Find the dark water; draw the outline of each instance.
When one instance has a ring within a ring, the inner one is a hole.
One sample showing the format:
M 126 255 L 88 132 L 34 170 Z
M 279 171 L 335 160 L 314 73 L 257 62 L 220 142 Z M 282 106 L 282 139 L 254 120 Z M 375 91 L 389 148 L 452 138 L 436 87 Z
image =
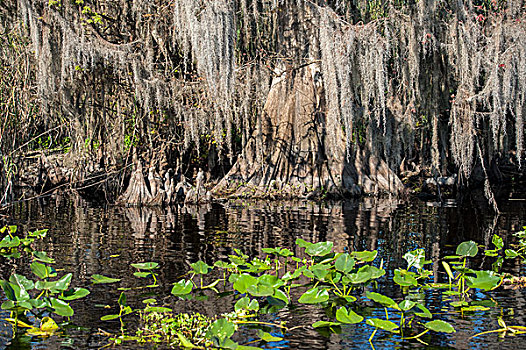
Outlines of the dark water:
M 21 203 L 9 210 L 5 223 L 18 225 L 23 231 L 49 227 L 50 232 L 40 248 L 57 260 L 57 267 L 74 274 L 74 286 L 87 286 L 91 275 L 95 273 L 122 278 L 121 287 L 132 287 L 138 283 L 129 264 L 134 262 L 153 261 L 160 263 L 160 283 L 167 287 L 129 292 L 130 304 L 142 299 L 152 292 L 154 296 L 169 295 L 170 285 L 188 270 L 188 264 L 201 259 L 211 264 L 218 259 L 223 259 L 237 247 L 250 256 L 263 256 L 261 248 L 279 246 L 295 250 L 294 243 L 297 237 L 311 242 L 333 240 L 336 250 L 378 250 L 388 268 L 405 267 L 403 253 L 416 248 L 425 248 L 427 257 L 432 259 L 436 279 L 444 278 L 439 258 L 451 253 L 459 242 L 473 240 L 488 247 L 494 233 L 503 237 L 506 244 L 514 240 L 512 234 L 526 224 L 526 201 L 516 196 L 500 203 L 501 213 L 497 216 L 488 211 L 482 201 L 462 205 L 436 206 L 431 203 L 382 199 L 327 203 L 296 202 L 272 203 L 234 202 L 182 209 L 128 208 L 90 205 L 79 199 L 49 198 L 36 202 Z M 514 349 L 526 348 L 525 336 L 500 338 L 495 334 L 469 339 L 473 335 L 479 332 L 498 328 L 497 316 L 502 315 L 509 325 L 526 325 L 526 293 L 525 289 L 501 290 L 488 294 L 500 304 L 489 311 L 464 314 L 448 314 L 442 294 L 435 291 L 422 292 L 422 297 L 432 312 L 453 324 L 458 331 L 452 335 L 428 334 L 421 338 L 431 344 L 430 349 L 454 348 L 459 349 L 485 348 Z M 116 333 L 119 324 L 100 321 L 100 317 L 115 310 L 104 306 L 114 307 L 120 292 L 110 285 L 89 286 L 91 293 L 87 298 L 71 303 L 76 313 L 62 335 L 44 339 L 21 337 L 12 340 L 12 329 L 5 321 L 0 321 L 0 349 L 76 349 L 99 348 L 107 343 L 106 338 L 97 334 L 99 329 Z M 286 334 L 282 342 L 269 344 L 266 348 L 312 349 L 370 349 L 368 340 L 373 328 L 362 323 L 342 328 L 342 334 L 321 334 L 311 328 L 301 328 Z M 275 321 L 286 321 L 289 327 L 311 324 L 326 317 L 321 307 L 297 306 L 263 318 Z M 202 302 L 179 302 L 175 307 L 182 311 L 197 311 L 209 315 L 232 311 L 231 299 L 212 299 Z M 415 341 L 411 341 L 379 331 L 374 340 L 375 349 L 406 349 L 426 346 Z M 1 275 L 5 280 L 12 271 L 30 276 L 26 264 L 13 265 L 4 261 Z M 380 284 L 381 291 L 399 300 L 403 297 L 398 287 Z M 384 316 L 383 309 L 368 305 L 359 314 Z M 506 269 L 517 275 L 521 273 L 521 265 L 506 265 Z M 252 334 L 248 330 L 245 336 L 249 339 Z M 9 316 L 4 311 L 1 318 Z

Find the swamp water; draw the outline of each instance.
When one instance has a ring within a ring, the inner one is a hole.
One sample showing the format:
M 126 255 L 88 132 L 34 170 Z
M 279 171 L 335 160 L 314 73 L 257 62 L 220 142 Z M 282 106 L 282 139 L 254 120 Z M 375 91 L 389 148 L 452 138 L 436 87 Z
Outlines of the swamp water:
M 378 266 L 382 258 L 388 277 L 379 278 L 377 291 L 399 301 L 405 298 L 399 286 L 384 283 L 392 280 L 392 269 L 408 266 L 402 255 L 409 251 L 422 247 L 431 263 L 427 268 L 435 273 L 429 282 L 446 282 L 447 277 L 441 264 L 441 258 L 455 253 L 455 249 L 460 242 L 472 240 L 490 250 L 493 233 L 502 237 L 506 246 L 515 240 L 513 234 L 526 225 L 526 201 L 514 199 L 501 202 L 501 214 L 497 217 L 477 204 L 459 207 L 453 203 L 442 207 L 423 202 L 381 199 L 328 203 L 296 202 L 232 202 L 180 209 L 106 207 L 88 204 L 78 199 L 47 198 L 37 202 L 21 203 L 9 210 L 9 225 L 17 225 L 20 232 L 48 227 L 49 233 L 37 247 L 56 260 L 56 269 L 73 274 L 72 285 L 87 288 L 92 292 L 86 298 L 71 302 L 75 314 L 59 335 L 46 338 L 19 336 L 12 338 L 12 326 L 0 320 L 0 349 L 77 349 L 98 348 L 107 344 L 109 340 L 100 331 L 119 333 L 119 321 L 100 321 L 101 316 L 114 313 L 120 293 L 117 287 L 134 287 L 149 284 L 133 276 L 132 263 L 151 261 L 161 264 L 158 272 L 159 288 L 134 289 L 126 292 L 131 307 L 145 307 L 140 301 L 151 296 L 181 312 L 199 312 L 209 316 L 232 311 L 235 300 L 233 295 L 221 298 L 210 297 L 205 300 L 178 301 L 170 292 L 172 285 L 191 269 L 189 264 L 201 260 L 211 265 L 218 260 L 224 260 L 237 248 L 251 257 L 264 257 L 263 247 L 283 247 L 301 255 L 295 241 L 299 238 L 309 242 L 333 241 L 336 252 L 367 250 L 379 250 L 374 264 Z M 421 291 L 425 306 L 438 318 L 449 322 L 457 331 L 450 334 L 430 332 L 421 338 L 430 346 L 379 330 L 373 341 L 375 349 L 404 349 L 420 347 L 434 349 L 457 348 L 519 349 L 526 348 L 526 335 L 501 337 L 494 333 L 470 339 L 474 334 L 499 328 L 496 318 L 501 315 L 508 325 L 526 326 L 526 289 L 500 289 L 474 295 L 474 299 L 493 299 L 499 305 L 488 310 L 462 313 L 455 310 L 438 290 Z M 310 325 L 319 320 L 329 320 L 321 306 L 295 303 L 274 313 L 260 316 L 260 320 L 276 323 L 284 321 L 288 327 L 305 326 L 284 334 L 277 328 L 266 330 L 285 338 L 277 342 L 253 344 L 269 349 L 371 349 L 368 339 L 375 329 L 364 322 L 353 325 L 343 325 L 339 334 L 313 329 Z M 8 279 L 11 271 L 31 277 L 28 264 L 1 259 L 1 279 Z M 369 302 L 356 311 L 367 318 L 385 316 L 384 308 Z M 90 278 L 94 273 L 123 279 L 116 285 L 91 285 Z M 524 269 L 518 260 L 505 261 L 505 270 L 515 275 L 524 275 Z M 253 339 L 254 331 L 242 331 L 237 341 L 243 344 Z M 125 343 L 122 348 L 141 349 L 148 345 Z M 123 319 L 134 325 L 133 316 Z M 8 317 L 8 312 L 2 311 L 1 318 Z M 483 257 L 476 265 L 485 265 Z

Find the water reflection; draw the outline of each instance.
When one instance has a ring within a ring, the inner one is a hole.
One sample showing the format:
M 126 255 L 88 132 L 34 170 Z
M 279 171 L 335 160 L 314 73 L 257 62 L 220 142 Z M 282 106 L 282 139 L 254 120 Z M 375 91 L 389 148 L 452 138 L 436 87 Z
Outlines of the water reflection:
M 402 202 L 396 199 L 373 199 L 328 203 L 296 202 L 271 203 L 238 201 L 194 207 L 148 208 L 132 208 L 90 205 L 79 198 L 57 197 L 22 203 L 10 210 L 6 223 L 19 225 L 23 231 L 49 227 L 50 234 L 42 245 L 64 270 L 74 274 L 74 284 L 78 286 L 89 284 L 89 277 L 94 273 L 123 278 L 121 286 L 129 287 L 138 284 L 129 263 L 156 260 L 161 266 L 159 279 L 164 289 L 147 292 L 169 295 L 170 284 L 187 271 L 189 263 L 202 259 L 211 264 L 218 259 L 226 259 L 235 247 L 252 256 L 263 256 L 260 248 L 278 246 L 294 250 L 297 237 L 312 242 L 329 240 L 334 242 L 337 251 L 378 249 L 386 267 L 404 266 L 403 253 L 416 248 L 424 248 L 433 262 L 433 270 L 438 281 L 440 256 L 451 253 L 458 242 L 471 239 L 489 247 L 492 234 L 497 233 L 508 243 L 514 238 L 510 235 L 526 223 L 525 201 L 510 202 L 502 204 L 500 216 L 496 216 L 477 205 L 466 207 L 428 205 L 422 202 Z M 92 286 L 92 294 L 84 301 L 75 303 L 74 323 L 88 330 L 67 330 L 71 338 L 53 338 L 32 343 L 26 339 L 18 339 L 9 345 L 12 349 L 67 347 L 79 349 L 97 347 L 103 344 L 103 338 L 94 335 L 100 326 L 110 329 L 116 325 L 100 323 L 99 317 L 112 311 L 101 307 L 93 309 L 93 305 L 114 305 L 119 293 L 110 286 Z M 362 324 L 354 327 L 344 327 L 341 335 L 323 336 L 311 329 L 302 329 L 287 336 L 280 347 L 295 349 L 325 349 L 370 348 L 367 340 L 372 330 L 368 325 Z M 496 317 L 488 324 L 481 314 L 452 319 L 459 331 L 452 336 L 436 336 L 429 340 L 441 347 L 470 348 L 482 347 L 479 341 L 469 341 L 468 337 L 488 327 L 496 327 Z M 525 297 L 522 289 L 495 293 L 513 324 L 526 324 L 522 311 L 525 306 Z M 287 321 L 290 326 L 300 326 L 325 317 L 321 309 L 314 307 L 304 307 L 297 309 L 287 309 L 267 317 Z M 218 300 L 210 297 L 206 302 L 186 302 L 179 306 L 181 310 L 202 312 L 210 315 L 230 311 L 232 298 Z M 379 334 L 376 338 L 376 348 L 413 348 L 416 343 L 404 341 L 399 337 L 383 337 Z M 443 302 L 441 294 L 423 294 L 427 306 L 439 312 Z M 0 328 L 0 347 L 7 347 L 10 342 L 10 328 L 2 324 Z M 400 289 L 388 285 L 380 287 L 388 294 L 401 297 Z M 139 303 L 146 291 L 131 292 L 131 302 Z M 3 261 L 3 278 L 14 268 Z M 18 273 L 31 274 L 23 263 L 16 268 Z M 362 311 L 364 315 L 378 312 L 373 307 Z M 507 266 L 518 275 L 520 265 Z M 510 340 L 509 348 L 516 346 L 518 340 Z M 73 342 L 70 346 L 63 341 Z

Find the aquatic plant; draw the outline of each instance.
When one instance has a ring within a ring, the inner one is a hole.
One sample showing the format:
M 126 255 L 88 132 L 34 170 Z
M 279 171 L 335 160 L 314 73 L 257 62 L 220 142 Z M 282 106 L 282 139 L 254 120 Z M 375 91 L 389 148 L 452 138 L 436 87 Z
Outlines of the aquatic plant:
M 30 279 L 25 276 L 13 272 L 7 280 L 0 280 L 0 285 L 7 300 L 2 303 L 1 308 L 10 311 L 11 315 L 10 321 L 16 327 L 27 327 L 27 323 L 18 318 L 27 319 L 28 312 L 41 322 L 40 330 L 44 333 L 55 330 L 56 323 L 46 314 L 52 313 L 58 316 L 70 317 L 75 313 L 68 302 L 83 298 L 89 294 L 89 290 L 82 288 L 71 287 L 72 274 L 68 273 L 59 278 L 57 271 L 52 267 L 55 261 L 44 252 L 35 250 L 32 245 L 36 239 L 41 239 L 46 236 L 48 230 L 40 230 L 27 233 L 22 239 L 15 235 L 17 229 L 16 225 L 0 228 L 0 234 L 7 233 L 0 243 L 0 254 L 9 258 L 20 258 L 21 253 L 26 253 L 32 260 L 30 268 L 36 280 Z M 34 333 L 38 333 L 35 327 L 29 328 Z
M 315 305 L 323 309 L 328 318 L 314 321 L 310 326 L 322 332 L 339 332 L 342 326 L 364 323 L 373 329 L 369 339 L 371 346 L 377 332 L 393 333 L 406 340 L 426 343 L 423 338 L 428 332 L 454 333 L 454 327 L 427 307 L 422 295 L 425 290 L 440 290 L 454 312 L 484 311 L 496 305 L 488 300 L 473 301 L 474 291 L 479 296 L 500 286 L 505 275 L 497 270 L 478 270 L 473 268 L 472 261 L 481 251 L 474 241 L 461 242 L 456 248 L 455 255 L 445 257 L 442 263 L 449 283 L 431 283 L 432 272 L 425 267 L 432 262 L 427 260 L 423 249 L 415 249 L 403 255 L 407 265 L 387 274 L 382 261 L 378 262 L 378 251 L 357 251 L 335 252 L 333 242 L 312 243 L 297 238 L 295 251 L 279 247 L 263 249 L 264 256 L 252 258 L 237 249 L 225 259 L 210 265 L 203 261 L 192 262 L 188 273 L 171 287 L 172 300 L 160 303 L 153 297 L 142 301 L 144 307 L 131 308 L 126 293 L 122 291 L 117 301 L 117 311 L 101 317 L 101 321 L 120 321 L 120 333 L 110 336 L 111 345 L 126 342 L 150 342 L 182 347 L 230 349 L 259 349 L 250 344 L 278 341 L 294 329 L 285 324 L 261 321 L 261 316 L 298 304 Z M 0 229 L 5 236 L 0 242 L 1 254 L 12 259 L 25 254 L 32 259 L 30 268 L 36 280 L 14 273 L 5 281 L 0 281 L 0 285 L 7 300 L 2 304 L 2 308 L 11 312 L 8 322 L 32 335 L 49 336 L 57 333 L 60 329 L 50 315 L 69 317 L 75 312 L 67 302 L 85 297 L 90 293 L 88 289 L 71 287 L 72 273 L 59 277 L 53 266 L 56 262 L 45 253 L 34 249 L 32 243 L 46 235 L 46 230 L 31 232 L 20 238 L 14 225 Z M 208 294 L 220 297 L 228 295 L 234 298 L 233 311 L 211 317 L 198 313 L 176 313 L 170 304 L 183 300 L 207 298 Z M 155 271 L 160 265 L 154 262 L 131 263 L 137 271 L 132 274 L 138 278 L 151 278 L 154 283 L 146 287 L 158 287 L 158 280 Z M 386 282 L 400 287 L 403 297 L 394 299 L 381 293 L 377 286 L 379 280 L 389 278 Z M 506 255 L 502 239 L 496 235 L 492 239 L 494 249 L 485 249 L 484 256 L 498 259 Z M 523 334 L 526 328 L 521 326 L 508 326 L 499 318 L 499 329 L 476 334 L 503 333 Z M 234 340 L 236 332 L 247 330 L 257 328 L 257 337 L 249 344 L 241 344 Z M 95 274 L 91 276 L 94 285 L 116 283 L 122 279 Z M 384 310 L 380 313 L 372 315 L 365 311 L 365 305 L 378 305 Z M 126 328 L 124 318 L 137 322 L 137 315 L 139 324 L 132 333 Z M 35 316 L 35 326 L 28 321 L 28 314 Z M 269 333 L 268 328 L 278 330 L 282 333 Z M 518 235 L 520 243 L 524 237 L 522 230 Z

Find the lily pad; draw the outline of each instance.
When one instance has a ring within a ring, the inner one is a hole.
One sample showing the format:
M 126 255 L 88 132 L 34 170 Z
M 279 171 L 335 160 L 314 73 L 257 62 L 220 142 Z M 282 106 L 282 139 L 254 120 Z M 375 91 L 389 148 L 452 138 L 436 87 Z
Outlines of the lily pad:
M 378 252 L 375 250 L 373 251 L 364 251 L 352 252 L 351 255 L 353 257 L 360 261 L 365 262 L 369 262 L 373 261 L 376 257 Z
M 194 272 L 197 274 L 205 275 L 206 274 L 211 270 L 214 268 L 202 261 L 199 261 L 195 263 L 190 264 Z
M 477 255 L 478 253 L 478 247 L 475 241 L 467 241 L 463 242 L 458 245 L 456 251 L 456 255 L 463 257 L 473 257 Z
M 329 298 L 329 294 L 327 290 L 325 289 L 320 289 L 316 287 L 313 288 L 307 291 L 299 298 L 298 302 L 306 304 L 315 304 L 324 302 L 328 300 Z
M 340 307 L 336 312 L 336 318 L 339 322 L 349 324 L 355 324 L 360 322 L 363 321 L 363 317 L 360 315 L 356 314 L 353 310 L 349 310 L 348 311 L 346 307 Z
M 313 256 L 324 256 L 330 253 L 331 253 L 333 246 L 333 242 L 321 242 L 308 246 L 305 251 L 308 255 Z
M 159 266 L 159 264 L 155 262 L 145 262 L 143 263 L 135 263 L 131 264 L 131 266 L 137 269 L 142 270 L 150 270 L 157 269 Z
M 398 329 L 398 325 L 390 321 L 380 319 L 376 318 L 371 318 L 366 320 L 367 324 L 377 328 L 380 329 L 394 333 L 399 333 Z
M 91 276 L 93 285 L 94 284 L 106 284 L 119 282 L 122 279 L 113 278 L 105 276 L 99 274 L 95 274 Z
M 501 280 L 501 276 L 492 271 L 476 271 L 476 277 L 469 276 L 465 276 L 468 287 L 473 288 L 482 289 L 486 291 L 490 290 L 498 286 Z
M 384 295 L 374 292 L 366 292 L 366 296 L 373 301 L 383 305 L 383 306 L 388 307 L 394 308 L 397 306 L 396 302 L 392 299 Z
M 447 322 L 440 320 L 435 320 L 425 323 L 424 326 L 428 329 L 437 332 L 452 333 L 456 332 L 453 326 Z
M 192 281 L 183 279 L 174 284 L 174 286 L 172 289 L 171 294 L 178 296 L 189 294 L 192 290 L 193 289 L 193 285 Z
M 346 273 L 350 272 L 354 267 L 355 265 L 355 260 L 348 253 L 344 253 L 337 258 L 335 262 L 335 268 L 339 271 Z

